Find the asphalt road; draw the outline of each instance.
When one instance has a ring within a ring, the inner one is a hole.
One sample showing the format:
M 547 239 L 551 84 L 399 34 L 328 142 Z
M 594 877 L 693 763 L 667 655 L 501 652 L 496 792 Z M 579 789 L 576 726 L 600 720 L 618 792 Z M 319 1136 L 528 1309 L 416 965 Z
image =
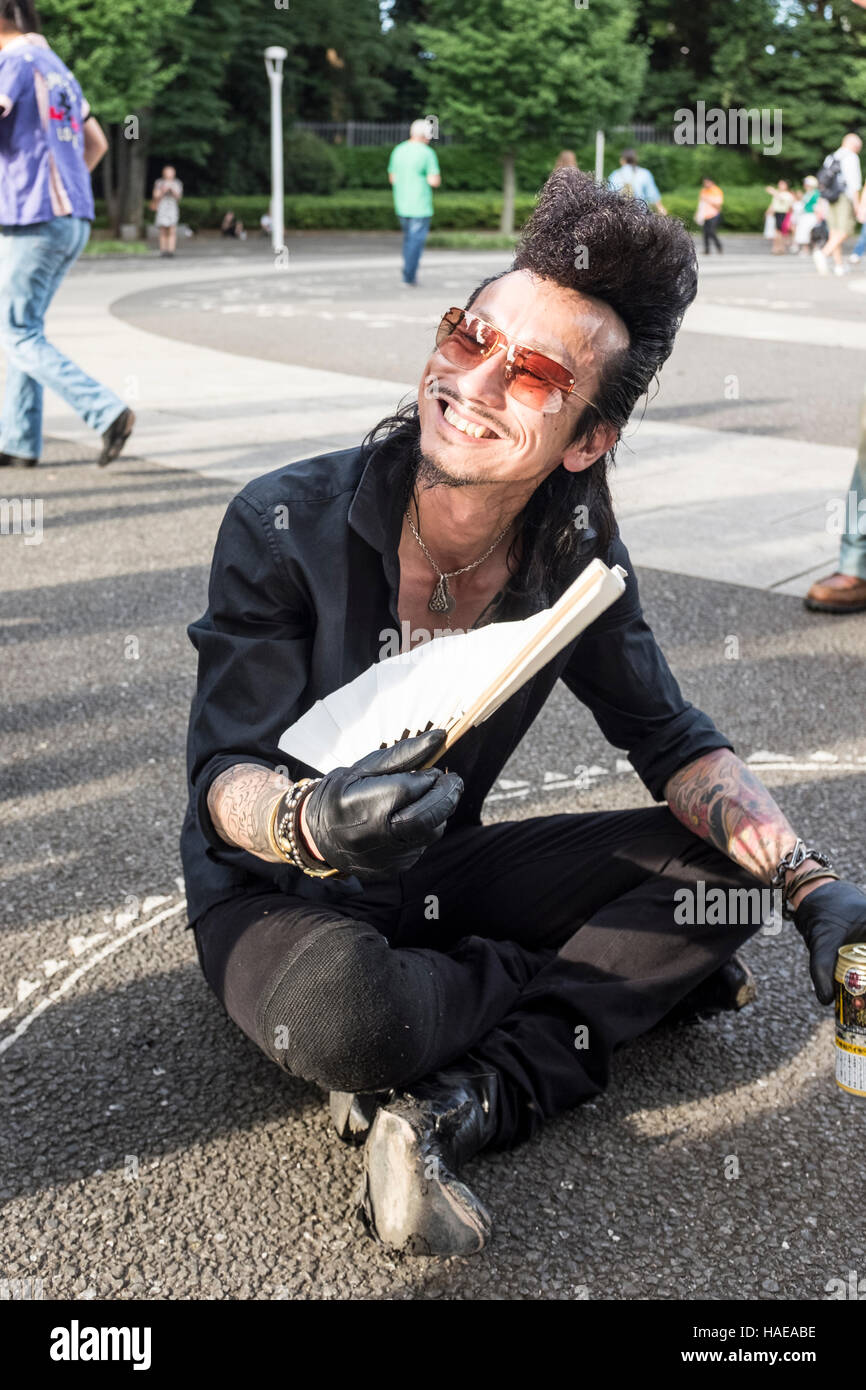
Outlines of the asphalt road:
M 51 440 L 40 472 L 5 477 L 6 496 L 39 496 L 45 508 L 41 543 L 5 534 L 0 545 L 4 766 L 1 808 L 4 857 L 0 923 L 5 955 L 0 1039 L 9 1103 L 1 1181 L 0 1279 L 38 1279 L 44 1298 L 169 1299 L 824 1299 L 827 1280 L 866 1270 L 866 1240 L 859 1229 L 863 1103 L 834 1086 L 831 1021 L 812 996 L 803 945 L 791 928 L 757 935 L 746 951 L 760 982 L 760 1001 L 739 1015 L 649 1035 L 618 1055 L 609 1094 L 551 1123 L 536 1141 L 508 1154 L 481 1155 L 466 1172 L 498 1220 L 494 1243 L 479 1258 L 445 1261 L 394 1256 L 369 1241 L 351 1214 L 361 1158 L 335 1139 L 319 1089 L 285 1077 L 230 1023 L 202 980 L 183 913 L 177 838 L 184 808 L 183 738 L 196 667 L 184 627 L 204 609 L 210 551 L 232 485 L 158 467 L 132 454 L 103 472 L 85 451 Z M 794 824 L 826 846 L 848 877 L 865 882 L 866 740 L 862 684 L 866 618 L 821 618 L 790 597 L 643 569 L 639 573 L 646 612 L 689 698 L 716 718 L 743 757 L 753 756 Z M 485 820 L 651 803 L 580 706 L 560 688 L 517 751 L 485 809 Z M 782 353 L 753 342 L 738 346 L 754 395 L 726 425 L 836 442 L 834 402 L 863 389 L 856 362 L 793 343 Z M 684 412 L 689 421 L 719 425 L 705 382 L 723 370 L 732 340 L 692 337 L 677 350 L 654 408 Z M 327 366 L 297 318 L 260 320 L 257 354 Z M 145 295 L 117 307 L 141 322 L 161 312 L 165 337 L 213 342 L 213 314 L 188 293 L 189 309 L 172 322 Z M 340 369 L 358 371 L 359 336 L 329 341 Z M 766 295 L 746 266 L 719 290 Z M 235 319 L 230 350 L 250 350 Z M 394 350 L 415 351 L 416 324 Z M 799 298 L 815 289 L 793 266 Z M 739 639 L 739 658 L 727 659 L 731 634 Z M 772 298 L 796 297 L 773 280 Z M 351 293 L 335 275 L 332 294 Z

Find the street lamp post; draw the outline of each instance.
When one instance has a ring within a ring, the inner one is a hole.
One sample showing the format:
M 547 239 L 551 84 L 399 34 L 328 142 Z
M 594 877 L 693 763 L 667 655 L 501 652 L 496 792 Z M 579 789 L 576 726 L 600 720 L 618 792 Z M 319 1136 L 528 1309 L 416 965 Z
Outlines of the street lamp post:
M 287 50 L 279 46 L 270 46 L 264 52 L 266 69 L 270 87 L 271 103 L 271 172 L 272 186 L 271 207 L 272 229 L 272 249 L 277 254 L 284 246 L 284 194 L 282 106 L 281 97 L 283 73 L 283 63 L 287 56 Z

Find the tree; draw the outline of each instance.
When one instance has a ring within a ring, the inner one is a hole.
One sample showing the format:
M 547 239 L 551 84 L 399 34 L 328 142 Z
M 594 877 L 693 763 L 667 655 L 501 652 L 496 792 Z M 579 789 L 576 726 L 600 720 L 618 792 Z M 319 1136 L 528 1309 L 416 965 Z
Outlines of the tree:
M 554 0 L 473 0 L 428 0 L 429 22 L 415 29 L 428 54 L 428 107 L 443 126 L 459 132 L 468 143 L 483 145 L 503 164 L 502 232 L 510 233 L 514 227 L 515 154 L 522 141 L 556 136 L 565 143 L 580 144 L 598 127 L 628 119 L 642 86 L 646 61 L 643 47 L 630 41 L 635 12 L 633 0 L 593 0 L 585 8 Z
M 78 0 L 42 0 L 40 11 L 46 36 L 54 49 L 75 74 L 96 117 L 108 128 L 111 147 L 103 162 L 103 184 L 115 229 L 124 222 L 140 225 L 142 218 L 147 152 L 152 110 L 161 93 L 178 77 L 179 68 L 166 61 L 165 44 L 173 25 L 184 19 L 193 0 L 150 0 L 144 7 L 135 0 L 94 0 L 86 6 Z
M 788 2 L 775 27 L 773 60 L 775 76 L 772 86 L 772 104 L 783 111 L 783 160 L 798 176 L 816 169 L 825 155 L 838 147 L 845 132 L 860 130 L 864 120 L 866 37 L 866 13 L 850 5 Z
M 735 0 L 707 0 L 696 6 L 693 0 L 638 0 L 635 32 L 646 44 L 649 59 L 644 88 L 641 95 L 640 118 L 649 124 L 670 125 L 677 109 L 692 106 L 697 96 L 706 99 L 712 76 L 713 51 L 709 28 Z

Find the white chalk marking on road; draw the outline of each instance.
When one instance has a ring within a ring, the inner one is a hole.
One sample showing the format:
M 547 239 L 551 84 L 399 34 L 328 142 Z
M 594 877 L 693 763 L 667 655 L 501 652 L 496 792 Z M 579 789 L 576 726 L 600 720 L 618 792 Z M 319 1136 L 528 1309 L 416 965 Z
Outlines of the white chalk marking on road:
M 16 1002 L 20 1004 L 26 1000 L 29 996 L 39 988 L 39 982 L 30 981 L 21 977 L 18 982 L 16 997 Z
M 182 901 L 151 919 L 141 923 L 123 936 L 113 941 L 67 976 L 58 988 L 38 1003 L 29 1014 L 20 1021 L 13 1031 L 0 1040 L 0 1056 L 28 1031 L 35 1020 L 62 997 L 83 976 L 134 938 L 185 909 L 186 902 Z
M 107 938 L 108 933 L 98 933 L 88 936 L 76 935 L 69 938 L 67 944 L 71 953 L 75 957 L 80 956 L 92 946 Z

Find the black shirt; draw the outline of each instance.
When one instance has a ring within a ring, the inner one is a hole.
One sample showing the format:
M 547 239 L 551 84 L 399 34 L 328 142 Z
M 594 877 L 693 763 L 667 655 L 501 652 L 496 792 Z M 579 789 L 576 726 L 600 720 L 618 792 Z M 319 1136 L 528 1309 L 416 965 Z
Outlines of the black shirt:
M 358 878 L 316 880 L 287 865 L 271 864 L 221 840 L 211 823 L 205 798 L 215 776 L 237 761 L 286 768 L 292 780 L 317 771 L 279 751 L 282 732 L 314 704 L 379 660 L 387 632 L 400 633 L 398 551 L 404 511 L 406 456 L 386 444 L 365 455 L 359 447 L 291 464 L 250 482 L 230 503 L 220 529 L 213 558 L 207 612 L 187 630 L 199 655 L 197 692 L 192 705 L 188 742 L 189 806 L 181 838 L 190 924 L 219 901 L 276 885 L 283 892 L 334 902 L 365 892 Z M 654 798 L 662 802 L 667 781 L 679 768 L 713 749 L 733 747 L 708 716 L 686 702 L 645 620 L 627 550 L 617 533 L 603 559 L 628 570 L 625 594 L 483 723 L 467 733 L 449 752 L 447 766 L 463 778 L 465 789 L 444 833 L 480 822 L 484 799 L 560 677 L 593 714 L 607 740 L 625 753 Z M 504 587 L 492 609 L 495 622 L 522 618 L 555 602 L 563 590 L 528 597 Z M 591 556 L 578 560 L 572 580 Z

